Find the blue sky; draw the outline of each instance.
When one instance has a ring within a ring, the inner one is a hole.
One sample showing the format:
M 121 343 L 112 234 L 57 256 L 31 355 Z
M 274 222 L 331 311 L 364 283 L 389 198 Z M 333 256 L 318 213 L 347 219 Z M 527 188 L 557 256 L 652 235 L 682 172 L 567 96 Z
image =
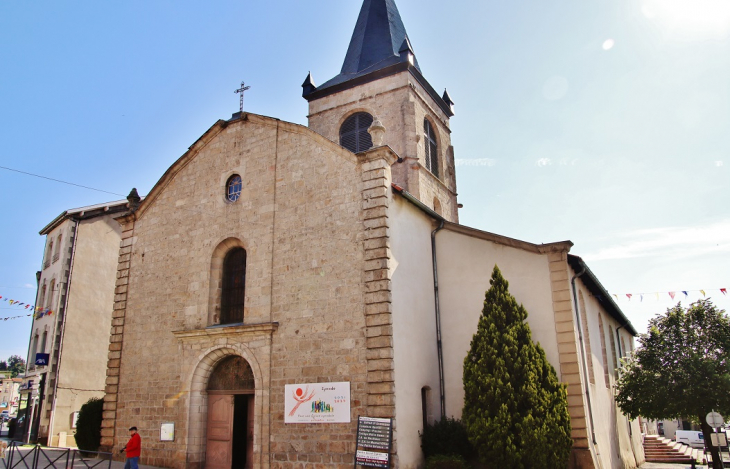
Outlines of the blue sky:
M 723 309 L 730 309 L 730 299 L 721 295 L 718 288 L 730 288 L 730 131 L 730 4 L 725 0 L 663 0 L 467 2 L 396 0 L 424 75 L 437 90 L 447 88 L 457 107 L 452 123 L 462 224 L 533 242 L 574 241 L 573 253 L 583 257 L 640 332 L 650 318 L 673 304 L 667 292 L 687 290 L 692 301 L 703 288 Z M 133 186 L 145 195 L 166 169 L 212 124 L 238 110 L 236 89 L 243 79 L 252 89 L 246 93 L 246 110 L 306 125 L 307 106 L 299 88 L 310 69 L 317 85 L 338 74 L 362 1 L 352 0 L 252 2 L 134 1 L 36 2 L 0 2 L 0 165 L 126 195 Z M 35 273 L 41 266 L 44 239 L 37 232 L 63 210 L 123 198 L 0 169 L 0 295 L 32 303 L 35 297 Z M 0 360 L 28 349 L 29 319 L 0 321 Z M 0 318 L 17 315 L 18 308 L 0 304 Z

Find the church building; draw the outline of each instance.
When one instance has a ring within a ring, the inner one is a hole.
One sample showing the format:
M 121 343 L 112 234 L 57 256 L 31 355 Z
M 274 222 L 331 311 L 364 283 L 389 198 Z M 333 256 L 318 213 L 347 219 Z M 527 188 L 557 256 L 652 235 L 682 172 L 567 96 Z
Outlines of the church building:
M 131 193 L 128 214 L 117 219 L 122 229 L 106 379 L 102 447 L 118 449 L 126 442 L 128 427 L 137 426 L 144 441 L 141 463 L 173 468 L 320 469 L 353 467 L 359 445 L 359 416 L 388 421 L 393 443 L 385 448 L 391 468 L 424 468 L 419 431 L 443 416 L 460 418 L 463 401 L 462 364 L 476 329 L 493 266 L 497 264 L 510 284 L 510 292 L 528 309 L 531 331 L 567 388 L 573 440 L 570 468 L 633 468 L 644 461 L 639 424 L 626 418 L 616 407 L 612 391 L 621 357 L 632 351 L 635 330 L 582 259 L 570 253 L 572 242 L 533 244 L 458 224 L 457 182 L 449 122 L 454 113 L 449 93 L 438 93 L 424 77 L 394 0 L 364 0 L 340 74 L 318 86 L 310 74 L 301 86 L 309 106 L 308 127 L 245 112 L 215 123 L 167 171 L 143 200 Z M 370 448 L 368 458 L 383 453 Z

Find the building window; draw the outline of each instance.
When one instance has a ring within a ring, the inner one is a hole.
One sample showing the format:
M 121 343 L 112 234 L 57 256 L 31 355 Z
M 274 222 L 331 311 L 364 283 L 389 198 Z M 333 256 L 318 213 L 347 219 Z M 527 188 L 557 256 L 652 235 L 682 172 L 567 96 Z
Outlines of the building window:
M 220 324 L 234 324 L 243 322 L 245 291 L 246 257 L 246 251 L 242 248 L 234 248 L 227 253 L 224 259 L 222 273 L 221 309 Z
M 41 292 L 39 297 L 38 306 L 42 306 L 45 304 L 46 288 L 46 287 L 45 280 L 41 288 Z
M 226 186 L 226 197 L 229 202 L 236 202 L 240 197 L 242 189 L 242 178 L 238 175 L 232 175 L 228 180 Z
M 38 342 L 39 336 L 37 330 L 35 336 L 34 334 L 33 342 L 31 350 L 31 355 L 29 358 L 30 365 L 34 368 L 35 367 L 35 363 L 37 351 Z
M 607 388 L 610 388 L 610 382 L 609 375 L 608 362 L 606 348 L 605 336 L 605 332 L 603 324 L 602 316 L 599 312 L 598 320 L 599 318 L 599 331 L 601 342 L 602 357 L 603 363 L 605 384 Z
M 431 391 L 430 387 L 426 386 L 421 388 L 422 423 L 424 432 L 432 418 L 431 413 L 431 407 L 430 403 L 431 399 Z
M 347 118 L 340 128 L 340 145 L 354 153 L 362 152 L 371 148 L 372 144 L 371 136 L 367 130 L 373 122 L 373 116 L 365 112 L 359 112 Z
M 618 358 L 616 350 L 617 350 L 616 345 L 616 340 L 612 326 L 609 325 L 609 332 L 611 336 L 610 345 L 611 343 L 612 356 L 613 356 L 612 360 L 614 363 L 613 371 L 614 375 L 614 378 L 618 378 Z
M 53 250 L 53 241 L 50 241 L 48 245 L 44 262 L 44 268 L 46 268 L 51 265 L 51 261 Z
M 443 215 L 442 211 L 442 207 L 440 201 L 436 197 L 434 198 L 433 207 L 434 211 L 439 215 Z
M 586 308 L 582 291 L 579 291 L 579 296 L 580 316 L 582 325 L 584 345 L 586 353 L 586 358 L 590 383 L 595 385 L 595 378 L 593 366 L 593 361 L 590 337 L 588 323 Z
M 426 119 L 424 119 L 424 135 L 425 155 L 426 167 L 434 176 L 439 177 L 438 150 L 435 132 L 430 122 Z
M 53 260 L 54 264 L 60 257 L 61 245 L 62 236 L 63 235 L 59 234 L 56 241 L 56 245 L 55 252 L 53 256 Z
M 54 293 L 55 287 L 55 279 L 51 279 L 50 285 L 48 293 L 48 299 L 47 308 L 52 308 L 53 304 Z
M 41 346 L 40 353 L 46 353 L 47 337 L 47 331 L 44 331 L 41 341 Z

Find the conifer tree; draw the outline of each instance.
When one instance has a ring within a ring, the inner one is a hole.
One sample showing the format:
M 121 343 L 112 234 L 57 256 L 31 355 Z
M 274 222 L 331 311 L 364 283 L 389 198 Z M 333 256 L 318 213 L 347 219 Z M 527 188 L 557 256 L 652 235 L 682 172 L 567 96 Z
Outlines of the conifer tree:
M 551 469 L 567 467 L 572 441 L 570 434 L 570 418 L 568 412 L 566 386 L 558 381 L 555 370 L 547 360 L 543 349 L 532 341 L 530 328 L 526 321 L 527 312 L 508 291 L 508 284 L 495 264 L 477 330 L 472 340 L 470 350 L 464 361 L 463 383 L 465 394 L 462 418 L 471 442 L 477 451 L 481 462 L 490 468 L 535 469 Z

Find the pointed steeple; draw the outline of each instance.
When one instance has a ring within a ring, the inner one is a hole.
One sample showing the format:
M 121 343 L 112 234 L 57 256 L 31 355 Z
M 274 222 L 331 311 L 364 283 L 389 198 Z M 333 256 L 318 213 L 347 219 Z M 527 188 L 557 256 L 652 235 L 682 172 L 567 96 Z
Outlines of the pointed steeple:
M 443 100 L 452 112 L 453 115 L 453 109 L 454 103 L 451 98 L 447 90 L 445 88 L 442 98 Z
M 355 74 L 365 71 L 372 71 L 397 62 L 400 55 L 400 50 L 404 40 L 410 45 L 405 28 L 394 0 L 364 0 L 343 65 L 341 74 Z
M 409 64 L 420 73 L 420 69 L 399 12 L 393 0 L 364 0 L 347 52 L 340 74 L 319 86 L 316 91 L 323 90 L 388 67 L 403 63 Z
M 311 72 L 309 72 L 303 84 L 302 83 L 303 92 L 302 96 L 305 97 L 311 93 L 316 89 L 316 85 L 314 84 Z

